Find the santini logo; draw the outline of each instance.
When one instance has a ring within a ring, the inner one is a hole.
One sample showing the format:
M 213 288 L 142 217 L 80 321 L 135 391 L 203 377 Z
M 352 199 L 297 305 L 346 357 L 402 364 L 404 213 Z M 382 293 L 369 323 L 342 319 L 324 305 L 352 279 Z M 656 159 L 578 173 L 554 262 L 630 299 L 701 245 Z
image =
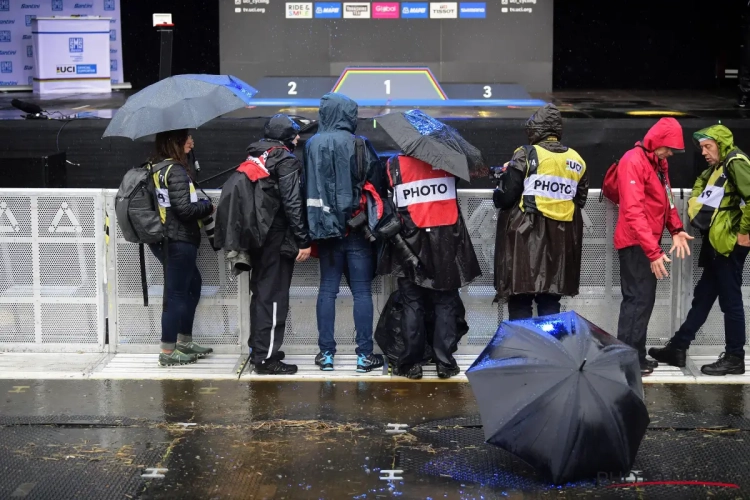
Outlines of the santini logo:
M 15 24 L 15 20 L 3 19 L 4 20 L 0 20 L 0 25 L 10 25 Z
M 77 3 L 73 5 L 75 9 L 91 9 L 93 8 L 93 4 L 87 3 L 83 4 Z
M 17 51 L 15 50 L 0 50 L 0 56 L 11 56 L 16 55 Z
M 40 9 L 42 5 L 38 4 L 21 4 L 21 9 Z

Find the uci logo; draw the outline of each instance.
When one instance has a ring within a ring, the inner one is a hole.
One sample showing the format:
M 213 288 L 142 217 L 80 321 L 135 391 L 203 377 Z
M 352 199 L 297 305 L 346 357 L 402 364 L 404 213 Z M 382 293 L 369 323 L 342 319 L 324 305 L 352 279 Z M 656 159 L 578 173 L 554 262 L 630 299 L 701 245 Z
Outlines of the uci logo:
M 574 171 L 579 173 L 582 172 L 583 166 L 574 160 L 570 159 L 569 158 L 566 162 L 568 168 Z
M 67 74 L 76 73 L 76 69 L 74 65 L 71 65 L 67 66 L 57 66 L 56 70 L 57 74 Z

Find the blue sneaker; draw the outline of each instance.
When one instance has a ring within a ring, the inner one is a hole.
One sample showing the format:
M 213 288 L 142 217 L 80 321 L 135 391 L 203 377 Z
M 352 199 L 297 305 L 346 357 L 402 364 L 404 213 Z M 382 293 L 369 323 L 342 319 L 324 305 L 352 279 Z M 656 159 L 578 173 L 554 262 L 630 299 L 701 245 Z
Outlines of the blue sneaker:
M 371 354 L 367 356 L 360 354 L 357 361 L 357 373 L 366 373 L 378 368 L 384 367 L 384 361 L 382 355 Z
M 322 371 L 333 371 L 334 367 L 334 355 L 329 352 L 320 352 L 315 359 L 315 364 L 319 366 Z

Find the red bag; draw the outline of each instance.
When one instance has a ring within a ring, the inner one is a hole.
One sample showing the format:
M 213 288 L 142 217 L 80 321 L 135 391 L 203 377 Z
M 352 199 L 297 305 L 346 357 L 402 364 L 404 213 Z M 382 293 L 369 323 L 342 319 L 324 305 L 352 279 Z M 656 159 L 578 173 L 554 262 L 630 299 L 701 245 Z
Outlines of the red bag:
M 617 167 L 619 163 L 618 159 L 608 168 L 603 181 L 599 201 L 601 202 L 604 197 L 616 205 L 619 205 L 619 196 L 617 176 Z

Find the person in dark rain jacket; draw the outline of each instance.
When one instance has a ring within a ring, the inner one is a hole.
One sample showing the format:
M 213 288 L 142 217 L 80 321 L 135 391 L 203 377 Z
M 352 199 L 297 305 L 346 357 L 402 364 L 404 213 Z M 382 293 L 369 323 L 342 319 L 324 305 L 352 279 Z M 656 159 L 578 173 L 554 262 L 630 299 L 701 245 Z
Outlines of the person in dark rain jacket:
M 536 112 L 526 123 L 526 131 L 531 145 L 519 147 L 506 165 L 498 188 L 493 195 L 495 207 L 502 210 L 498 217 L 495 257 L 495 286 L 498 299 L 507 299 L 510 320 L 532 318 L 532 305 L 535 300 L 539 316 L 560 313 L 560 297 L 577 295 L 579 289 L 583 233 L 582 210 L 587 200 L 589 181 L 585 162 L 576 151 L 562 144 L 562 115 L 553 104 L 547 104 Z
M 341 94 L 331 93 L 322 96 L 319 111 L 320 118 L 318 133 L 305 144 L 306 207 L 311 238 L 315 241 L 320 261 L 320 284 L 317 305 L 317 316 L 320 352 L 314 361 L 324 371 L 333 370 L 336 345 L 334 334 L 335 322 L 335 303 L 344 269 L 349 270 L 347 275 L 354 301 L 353 311 L 356 334 L 357 372 L 368 372 L 384 365 L 382 356 L 373 354 L 373 321 L 372 282 L 375 272 L 375 249 L 362 230 L 349 227 L 354 215 L 362 209 L 363 190 L 369 187 L 381 198 L 385 198 L 384 169 L 375 151 L 366 139 L 355 137 L 358 109 L 356 102 Z
M 252 294 L 250 313 L 251 333 L 249 343 L 253 364 L 257 373 L 283 375 L 296 373 L 297 366 L 283 363 L 284 354 L 281 350 L 289 307 L 289 295 L 295 261 L 304 262 L 311 253 L 301 187 L 302 164 L 292 153 L 299 139 L 299 126 L 284 114 L 276 114 L 266 124 L 263 139 L 252 144 L 247 148 L 248 158 L 224 185 L 217 212 L 216 243 L 232 253 L 236 259 L 243 260 L 237 256 L 246 251 L 249 262 L 246 266 L 252 268 L 250 287 Z
M 160 363 L 161 367 L 193 363 L 200 357 L 210 354 L 213 350 L 194 343 L 192 339 L 193 322 L 201 294 L 202 280 L 197 264 L 198 251 L 201 240 L 201 221 L 215 210 L 209 200 L 199 201 L 188 165 L 187 154 L 191 148 L 192 141 L 188 129 L 157 133 L 155 144 L 156 153 L 151 164 L 165 162 L 166 166 L 154 171 L 153 177 L 161 221 L 164 225 L 166 243 L 153 244 L 148 247 L 165 268 L 164 298 L 166 307 L 162 314 L 161 324 L 162 328 Z

